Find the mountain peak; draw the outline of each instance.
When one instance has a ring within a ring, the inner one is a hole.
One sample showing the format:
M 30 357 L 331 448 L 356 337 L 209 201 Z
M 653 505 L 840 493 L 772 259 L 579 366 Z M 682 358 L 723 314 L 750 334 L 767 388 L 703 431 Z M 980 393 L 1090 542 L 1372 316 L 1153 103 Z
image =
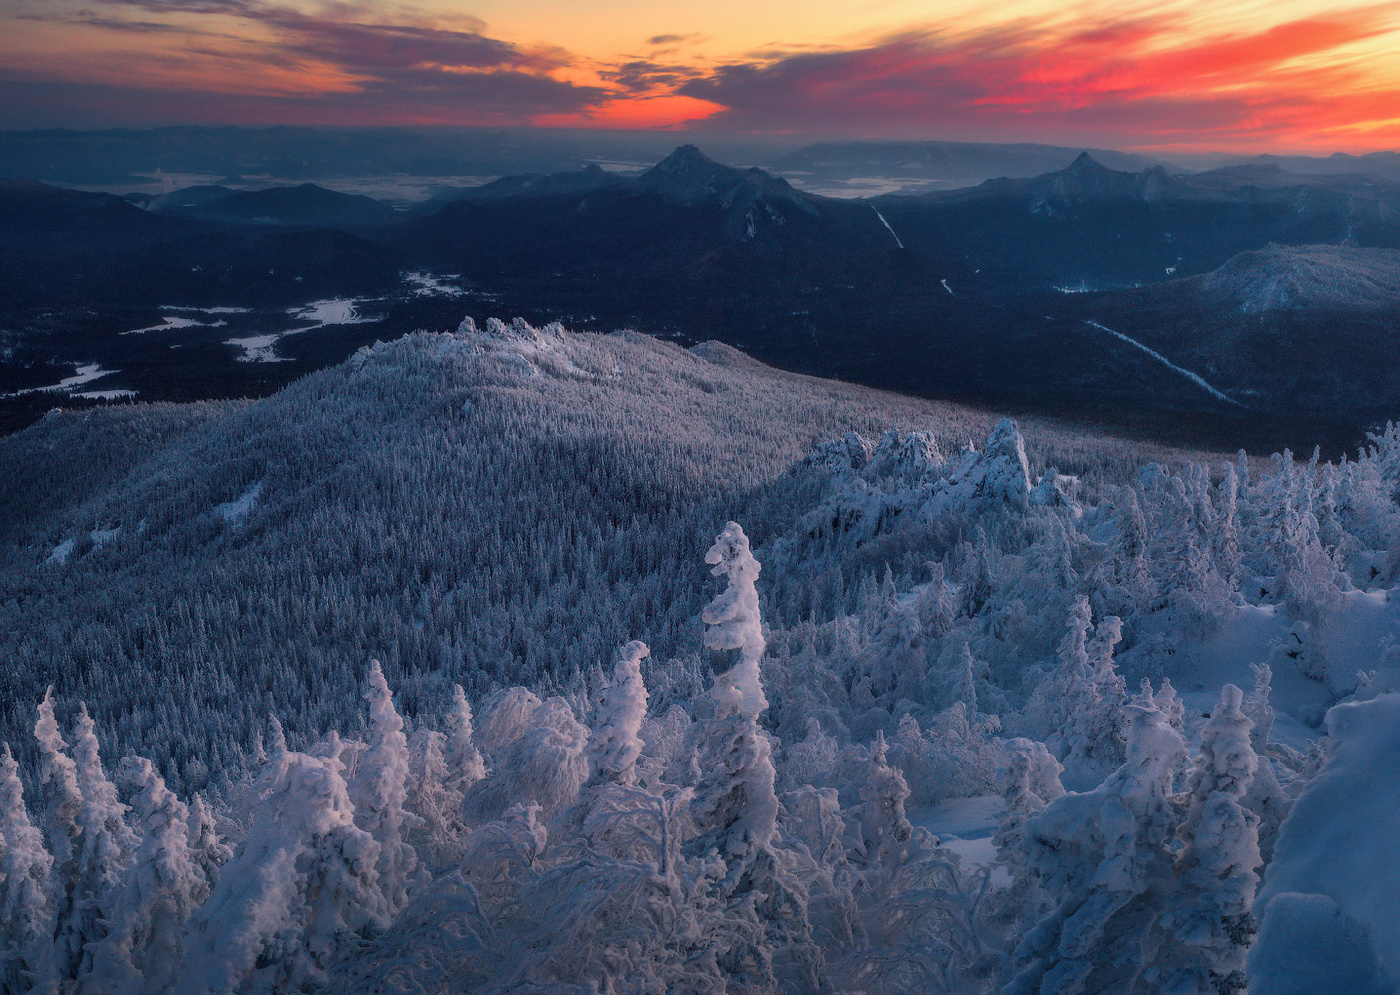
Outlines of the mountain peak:
M 639 182 L 643 187 L 652 189 L 668 199 L 685 204 L 695 203 L 715 193 L 720 186 L 735 183 L 743 177 L 741 171 L 721 164 L 711 159 L 691 143 L 680 147 L 640 177 Z
M 703 167 L 707 168 L 724 167 L 704 154 L 696 145 L 689 143 L 678 147 L 669 155 L 654 167 L 651 172 L 666 172 L 671 173 L 683 171 L 688 171 Z
M 1076 175 L 1094 175 L 1111 172 L 1087 151 L 1082 151 L 1067 168 L 1066 171 Z

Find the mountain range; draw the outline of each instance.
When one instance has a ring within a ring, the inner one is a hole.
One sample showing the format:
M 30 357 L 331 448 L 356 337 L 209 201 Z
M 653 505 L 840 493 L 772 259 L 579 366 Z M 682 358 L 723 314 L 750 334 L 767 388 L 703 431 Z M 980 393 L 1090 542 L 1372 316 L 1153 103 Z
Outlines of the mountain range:
M 261 394 L 376 337 L 505 314 L 599 331 L 625 327 L 691 342 L 715 337 L 779 367 L 928 396 L 1080 418 L 1165 438 L 1260 447 L 1354 444 L 1362 430 L 1400 412 L 1400 391 L 1373 361 L 1360 391 L 1347 388 L 1356 357 L 1372 355 L 1396 320 L 1389 288 L 1400 240 L 1400 184 L 1346 172 L 1307 176 L 1259 163 L 1186 174 L 1155 162 L 1135 171 L 1112 169 L 1085 152 L 1061 169 L 1030 177 L 990 180 L 968 189 L 854 199 L 816 196 L 765 170 L 730 168 L 685 145 L 640 175 L 611 172 L 594 165 L 561 173 L 524 174 L 447 192 L 408 210 L 309 184 L 246 192 L 216 185 L 124 198 L 13 181 L 0 190 L 4 353 L 0 390 L 40 388 L 83 362 L 123 371 L 98 384 L 152 398 Z M 227 345 L 212 312 L 176 326 L 162 317 L 170 308 L 246 310 L 237 342 L 276 338 L 277 371 L 236 361 L 252 351 Z M 284 339 L 287 313 L 328 298 L 361 301 L 354 330 L 324 320 L 295 339 Z M 34 417 L 49 398 L 28 394 L 0 401 L 12 424 Z M 1326 306 L 1295 286 L 1306 262 L 1308 286 L 1327 285 Z M 197 346 L 198 359 L 170 365 L 171 346 Z M 1287 303 L 1261 312 L 1243 297 L 1260 294 Z M 1367 275 L 1335 279 L 1362 260 Z M 1269 352 L 1268 376 L 1249 363 Z M 140 339 L 115 332 L 150 328 Z

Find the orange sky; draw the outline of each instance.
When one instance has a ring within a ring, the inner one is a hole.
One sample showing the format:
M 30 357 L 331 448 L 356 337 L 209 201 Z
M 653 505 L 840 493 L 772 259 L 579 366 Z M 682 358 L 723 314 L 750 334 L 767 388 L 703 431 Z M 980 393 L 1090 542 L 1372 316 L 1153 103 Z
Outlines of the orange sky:
M 1164 150 L 1357 151 L 1400 147 L 1400 2 L 1343 6 L 1310 0 L 1062 4 L 1040 0 L 919 2 L 911 0 L 586 0 L 431 0 L 393 5 L 350 0 L 5 0 L 0 19 L 0 127 L 128 125 L 167 123 L 466 124 L 657 128 L 799 135 L 1050 142 Z

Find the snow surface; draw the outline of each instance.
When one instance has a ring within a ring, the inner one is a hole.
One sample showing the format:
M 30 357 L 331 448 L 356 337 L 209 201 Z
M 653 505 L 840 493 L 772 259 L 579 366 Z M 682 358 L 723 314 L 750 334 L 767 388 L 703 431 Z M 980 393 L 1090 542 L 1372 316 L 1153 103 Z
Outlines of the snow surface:
M 330 326 L 351 325 L 379 322 L 383 320 L 383 315 L 363 315 L 359 309 L 367 300 L 363 299 L 335 298 L 316 301 L 300 307 L 286 309 L 286 314 L 299 325 L 282 331 L 228 339 L 224 344 L 235 346 L 242 351 L 236 359 L 241 362 L 286 362 L 288 358 L 277 355 L 276 344 L 283 338 Z
M 898 248 L 902 249 L 905 247 L 899 237 L 883 214 L 871 203 L 872 209 L 882 224 L 889 232 L 894 239 Z
M 445 281 L 460 280 L 460 275 L 447 275 L 441 276 L 423 272 L 411 272 L 403 275 L 404 281 L 412 287 L 415 296 L 432 296 L 455 297 L 464 296 L 466 292 L 461 287 Z
M 232 501 L 223 503 L 214 507 L 213 512 L 228 525 L 240 525 L 251 511 L 260 497 L 263 487 L 263 482 L 257 482 Z
M 1285 824 L 1258 903 L 1262 911 L 1261 935 L 1249 961 L 1256 989 L 1274 995 L 1359 995 L 1400 990 L 1400 917 L 1396 913 L 1400 884 L 1400 862 L 1396 844 L 1400 837 L 1400 695 L 1388 694 L 1372 700 L 1338 705 L 1327 716 L 1331 755 L 1325 768 L 1308 786 Z
M 63 379 L 56 384 L 39 387 L 22 389 L 3 396 L 19 396 L 43 392 L 71 392 L 72 388 L 80 386 L 108 375 L 120 372 L 119 370 L 102 369 L 100 363 L 77 364 L 76 374 Z
M 223 327 L 227 325 L 227 321 L 220 319 L 212 323 L 179 316 L 166 316 L 161 319 L 161 324 L 131 330 L 119 333 L 125 335 L 143 334 L 149 332 L 166 331 L 189 327 L 210 328 Z

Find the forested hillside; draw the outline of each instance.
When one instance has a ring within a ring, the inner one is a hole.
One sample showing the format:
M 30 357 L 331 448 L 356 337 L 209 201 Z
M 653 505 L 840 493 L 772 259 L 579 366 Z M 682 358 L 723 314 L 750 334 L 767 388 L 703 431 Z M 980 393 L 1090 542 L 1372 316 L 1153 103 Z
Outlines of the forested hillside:
M 1389 595 L 1400 576 L 1400 431 L 1341 463 L 1188 453 L 775 372 L 722 345 L 685 350 L 644 337 L 465 322 L 455 335 L 420 334 L 369 348 L 258 403 L 60 413 L 0 443 L 1 486 L 36 494 L 0 534 L 0 737 L 0 989 L 18 992 L 838 992 L 1069 993 L 1388 992 L 1400 982 L 1400 941 L 1387 913 L 1396 775 L 1393 759 L 1400 620 Z M 1317 872 L 1342 851 L 1346 874 Z

